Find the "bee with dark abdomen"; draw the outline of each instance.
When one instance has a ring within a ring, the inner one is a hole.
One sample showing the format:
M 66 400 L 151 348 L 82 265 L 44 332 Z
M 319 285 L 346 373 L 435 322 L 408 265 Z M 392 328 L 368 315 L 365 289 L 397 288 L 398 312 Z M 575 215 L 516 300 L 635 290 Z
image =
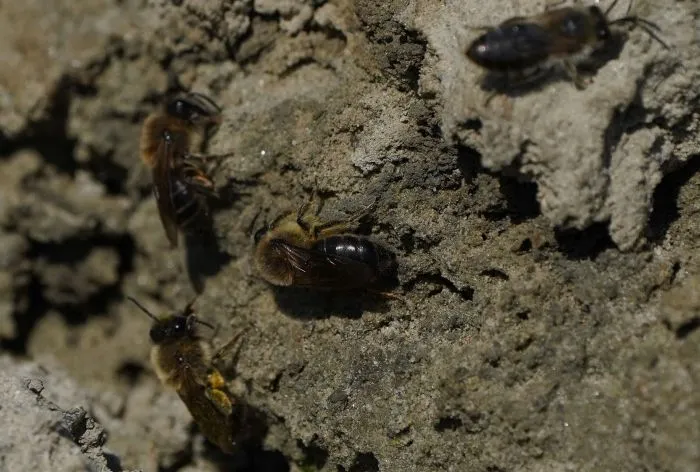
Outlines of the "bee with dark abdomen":
M 524 80 L 556 63 L 562 64 L 564 68 L 578 88 L 585 88 L 585 82 L 578 72 L 578 65 L 608 44 L 612 37 L 611 27 L 625 23 L 640 27 L 665 48 L 669 48 L 656 34 L 659 30 L 658 26 L 647 20 L 634 16 L 628 16 L 608 21 L 607 16 L 619 0 L 615 0 L 604 13 L 598 6 L 581 7 L 575 6 L 553 9 L 536 16 L 512 18 L 487 31 L 471 43 L 466 52 L 467 57 L 475 63 L 489 71 L 504 75 L 508 78 L 517 77 Z
M 234 452 L 237 441 L 243 437 L 247 427 L 246 421 L 247 413 L 246 405 L 233 396 L 227 389 L 223 376 L 213 365 L 214 361 L 224 349 L 228 348 L 237 341 L 238 336 L 228 343 L 215 355 L 211 355 L 211 345 L 199 337 L 196 329 L 198 324 L 212 328 L 209 324 L 197 318 L 193 313 L 192 306 L 193 302 L 189 303 L 182 312 L 161 318 L 155 316 L 134 299 L 128 298 L 155 321 L 150 331 L 150 338 L 154 345 L 151 352 L 151 360 L 157 375 L 164 385 L 174 389 L 185 404 L 205 437 L 223 451 L 229 453 Z
M 392 252 L 364 236 L 353 234 L 353 220 L 341 222 L 321 222 L 316 215 L 308 212 L 309 205 L 305 204 L 297 211 L 281 216 L 270 225 L 258 231 L 255 236 L 254 264 L 259 275 L 272 285 L 303 287 L 324 290 L 349 290 L 366 288 L 376 283 L 393 276 L 396 266 L 395 256 Z
M 173 247 L 178 245 L 178 229 L 186 230 L 190 228 L 198 221 L 199 217 L 208 213 L 208 199 L 218 196 L 213 182 L 203 169 L 204 156 L 196 154 L 192 151 L 200 147 L 206 130 L 210 126 L 221 122 L 221 109 L 209 98 L 201 94 L 190 93 L 176 97 L 167 103 L 164 109 L 151 115 L 145 120 L 142 130 L 140 145 L 141 159 L 152 169 L 153 179 L 153 192 L 157 202 L 160 217 L 167 237 Z

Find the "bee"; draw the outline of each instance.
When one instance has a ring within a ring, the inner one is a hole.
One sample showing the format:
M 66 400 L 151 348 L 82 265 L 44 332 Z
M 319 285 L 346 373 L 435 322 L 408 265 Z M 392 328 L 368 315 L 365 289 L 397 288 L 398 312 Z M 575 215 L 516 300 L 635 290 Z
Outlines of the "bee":
M 155 316 L 132 297 L 128 297 L 133 303 L 154 321 L 149 333 L 153 346 L 151 353 L 151 361 L 159 379 L 167 387 L 173 388 L 187 407 L 202 433 L 208 440 L 227 453 L 233 453 L 238 439 L 244 430 L 245 406 L 228 391 L 222 374 L 213 365 L 216 358 L 238 340 L 239 334 L 212 356 L 210 344 L 201 339 L 197 332 L 197 324 L 214 329 L 210 324 L 197 318 L 192 309 L 193 301 L 188 304 L 182 312 L 161 318 Z
M 493 28 L 487 28 L 485 32 L 470 44 L 466 51 L 467 57 L 476 64 L 496 74 L 526 78 L 555 64 L 561 64 L 578 89 L 585 88 L 586 82 L 578 73 L 578 66 L 593 54 L 609 44 L 613 36 L 610 28 L 620 24 L 629 24 L 640 27 L 655 40 L 668 50 L 668 45 L 655 33 L 661 31 L 657 25 L 647 20 L 634 16 L 627 16 L 613 20 L 607 20 L 608 15 L 619 1 L 615 0 L 604 13 L 598 6 L 575 6 L 552 9 L 536 16 L 511 18 Z
M 366 288 L 392 276 L 396 269 L 396 260 L 392 252 L 366 237 L 351 233 L 355 218 L 348 221 L 330 222 L 321 222 L 315 214 L 310 214 L 308 203 L 301 206 L 298 211 L 282 215 L 268 226 L 257 231 L 254 237 L 255 242 L 254 261 L 255 268 L 262 278 L 272 285 L 285 287 L 289 286 L 311 288 L 322 290 L 349 290 Z
M 167 237 L 173 247 L 178 246 L 178 229 L 187 230 L 194 226 L 200 216 L 208 214 L 208 199 L 219 197 L 214 185 L 204 168 L 204 156 L 194 154 L 193 150 L 201 147 L 206 130 L 213 125 L 218 125 L 221 121 L 221 109 L 207 96 L 194 93 L 178 96 L 167 102 L 163 110 L 151 114 L 144 122 L 140 140 L 140 152 L 143 162 L 152 169 L 153 191 L 158 207 L 160 218 Z

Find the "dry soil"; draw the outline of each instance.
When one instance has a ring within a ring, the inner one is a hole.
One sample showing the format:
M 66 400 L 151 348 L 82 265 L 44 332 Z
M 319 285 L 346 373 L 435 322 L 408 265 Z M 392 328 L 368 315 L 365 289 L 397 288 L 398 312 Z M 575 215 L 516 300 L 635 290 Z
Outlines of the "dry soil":
M 0 362 L 0 470 L 285 471 L 391 472 L 400 471 L 699 471 L 700 467 L 700 224 L 700 93 L 700 4 L 695 0 L 638 0 L 632 12 L 659 24 L 667 51 L 639 28 L 621 31 L 613 50 L 589 74 L 592 83 L 582 91 L 556 71 L 539 86 L 498 95 L 486 104 L 483 72 L 465 58 L 465 46 L 479 33 L 478 26 L 544 11 L 546 2 L 534 0 L 150 0 L 0 0 Z M 336 219 L 377 203 L 361 230 L 395 250 L 399 261 L 397 298 L 271 290 L 251 269 L 252 234 L 280 213 L 294 209 L 314 195 L 323 200 L 322 216 Z M 176 393 L 162 388 L 149 364 L 149 319 L 125 299 L 128 294 L 160 314 L 179 310 L 197 293 L 196 313 L 218 327 L 212 340 L 215 345 L 246 329 L 239 359 L 222 367 L 237 395 L 263 412 L 268 433 L 230 458 L 202 440 Z M 178 250 L 168 246 L 150 190 L 150 175 L 138 158 L 140 123 L 176 90 L 193 90 L 211 95 L 224 109 L 223 124 L 207 143 L 207 153 L 230 153 L 214 176 L 227 198 L 216 206 L 211 233 L 186 238 Z M 624 16 L 626 5 L 618 4 L 610 17 Z

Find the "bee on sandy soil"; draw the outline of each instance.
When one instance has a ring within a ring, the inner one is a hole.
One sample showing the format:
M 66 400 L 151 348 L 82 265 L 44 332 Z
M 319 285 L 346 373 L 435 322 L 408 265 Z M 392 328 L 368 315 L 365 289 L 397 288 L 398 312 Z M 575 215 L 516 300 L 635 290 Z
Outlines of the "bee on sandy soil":
M 154 321 L 149 334 L 154 345 L 151 352 L 151 360 L 158 377 L 165 386 L 175 389 L 178 394 L 187 407 L 204 436 L 226 453 L 232 453 L 235 449 L 237 441 L 245 436 L 246 428 L 247 407 L 227 390 L 223 376 L 213 365 L 215 361 L 223 351 L 229 349 L 240 338 L 239 334 L 212 356 L 210 344 L 199 337 L 197 331 L 197 324 L 212 328 L 211 325 L 199 319 L 193 314 L 192 305 L 194 301 L 188 304 L 182 312 L 161 318 L 154 315 L 133 298 L 127 297 Z
M 255 235 L 254 265 L 257 271 L 263 279 L 273 285 L 287 287 L 303 287 L 324 290 L 345 290 L 362 289 L 393 277 L 396 267 L 395 257 L 392 252 L 366 237 L 351 233 L 359 216 L 348 221 L 330 222 L 321 222 L 315 213 L 310 215 L 308 203 L 301 206 L 299 210 L 279 217 L 267 227 L 260 229 Z
M 578 89 L 586 87 L 586 81 L 578 74 L 578 66 L 609 43 L 613 37 L 611 27 L 621 24 L 629 24 L 640 27 L 655 40 L 668 50 L 668 45 L 661 40 L 656 33 L 660 31 L 657 25 L 647 20 L 634 16 L 628 16 L 608 21 L 607 16 L 619 1 L 615 0 L 604 13 L 598 6 L 575 6 L 552 9 L 536 16 L 512 18 L 487 31 L 471 43 L 466 52 L 467 57 L 473 62 L 491 72 L 507 78 L 517 78 L 523 81 L 539 77 L 539 73 L 557 63 L 561 64 Z
M 214 184 L 203 168 L 205 158 L 214 156 L 203 156 L 191 152 L 201 146 L 207 127 L 221 123 L 221 109 L 209 98 L 202 94 L 190 93 L 175 97 L 166 104 L 163 110 L 151 114 L 143 124 L 140 142 L 141 158 L 148 167 L 152 169 L 153 183 L 153 192 L 157 202 L 159 213 L 167 238 L 175 248 L 178 243 L 178 229 L 187 230 L 194 226 L 201 216 L 208 214 L 207 199 L 219 197 Z

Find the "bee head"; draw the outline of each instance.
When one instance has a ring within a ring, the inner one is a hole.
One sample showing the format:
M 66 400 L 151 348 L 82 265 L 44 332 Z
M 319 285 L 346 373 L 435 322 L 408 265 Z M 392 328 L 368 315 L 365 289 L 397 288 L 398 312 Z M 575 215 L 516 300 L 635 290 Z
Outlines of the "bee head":
M 208 97 L 202 94 L 190 93 L 191 94 L 181 95 L 176 97 L 167 103 L 166 108 L 166 113 L 173 117 L 181 119 L 195 126 L 201 126 L 218 123 L 221 118 L 221 109 Z
M 194 335 L 194 315 L 185 316 L 181 315 L 173 315 L 164 319 L 156 321 L 150 330 L 149 334 L 153 343 L 160 344 L 169 341 L 175 340 Z
M 589 11 L 590 17 L 593 23 L 593 29 L 595 33 L 595 36 L 598 41 L 608 41 L 611 37 L 611 33 L 608 21 L 605 14 L 601 9 L 596 6 L 590 6 Z
M 196 323 L 215 329 L 212 325 L 204 321 L 198 319 L 193 313 L 192 306 L 195 300 L 193 299 L 185 308 L 182 312 L 174 314 L 164 318 L 158 318 L 132 297 L 126 297 L 131 301 L 148 316 L 155 322 L 149 332 L 150 338 L 154 344 L 159 344 L 184 338 L 196 336 Z

